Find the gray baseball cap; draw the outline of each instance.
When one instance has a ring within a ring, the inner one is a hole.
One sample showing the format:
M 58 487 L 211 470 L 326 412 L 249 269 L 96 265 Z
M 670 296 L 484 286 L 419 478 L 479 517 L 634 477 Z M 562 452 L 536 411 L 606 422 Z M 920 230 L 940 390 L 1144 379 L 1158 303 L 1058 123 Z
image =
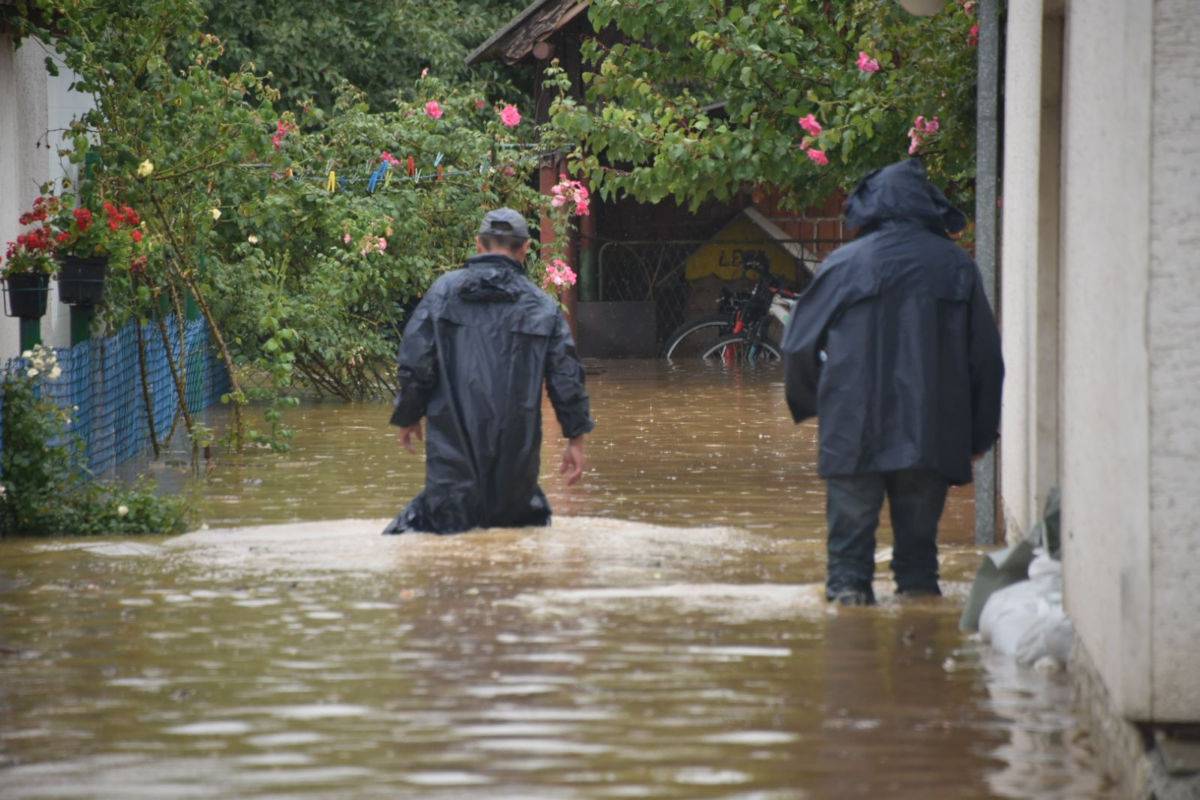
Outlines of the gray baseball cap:
M 505 207 L 490 211 L 485 215 L 478 231 L 479 235 L 507 236 L 524 239 L 530 238 L 528 226 L 525 219 L 520 213 L 513 209 Z

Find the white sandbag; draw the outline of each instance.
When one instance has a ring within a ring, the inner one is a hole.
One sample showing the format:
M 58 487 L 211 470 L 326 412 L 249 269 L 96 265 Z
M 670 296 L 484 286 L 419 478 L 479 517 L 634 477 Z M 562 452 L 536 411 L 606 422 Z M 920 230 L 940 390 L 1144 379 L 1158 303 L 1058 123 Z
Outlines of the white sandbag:
M 994 592 L 986 603 L 980 616 L 979 630 L 982 638 L 1000 652 L 1015 657 L 1021 664 L 1030 665 L 1047 656 L 1065 664 L 1069 655 L 1073 636 L 1073 629 L 1062 605 L 1062 587 L 1061 564 L 1040 552 L 1029 567 L 1030 580 L 1020 582 Z

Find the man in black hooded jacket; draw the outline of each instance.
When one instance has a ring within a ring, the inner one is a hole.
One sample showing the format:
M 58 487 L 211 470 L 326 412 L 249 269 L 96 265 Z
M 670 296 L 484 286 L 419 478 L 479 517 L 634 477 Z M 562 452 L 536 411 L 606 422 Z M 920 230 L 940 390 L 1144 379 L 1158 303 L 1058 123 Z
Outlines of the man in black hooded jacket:
M 523 264 L 529 249 L 529 231 L 522 215 L 504 207 L 486 214 L 477 237 L 478 253 L 463 268 L 439 277 L 424 297 L 407 323 L 398 356 L 400 388 L 390 423 L 399 426 L 401 444 L 411 452 L 414 440 L 422 439 L 421 420 L 427 418 L 426 487 L 390 524 L 384 533 L 414 531 L 453 533 L 476 527 L 548 525 L 551 507 L 537 484 L 542 436 L 541 396 L 544 383 L 567 441 L 561 468 L 569 486 L 579 480 L 584 468 L 584 435 L 593 429 L 583 375 L 570 331 L 556 302 L 526 277 Z
M 885 494 L 889 501 L 894 537 L 892 568 L 900 595 L 939 595 L 936 537 L 948 487 L 972 481 L 972 460 L 987 451 L 998 437 L 1003 368 L 998 330 L 973 259 L 946 235 L 963 229 L 966 220 L 927 179 L 920 160 L 906 160 L 869 174 L 846 201 L 846 223 L 861 235 L 829 256 L 813 283 L 796 302 L 783 341 L 787 400 L 795 422 L 819 416 L 819 472 L 827 481 L 828 561 L 826 590 L 828 599 L 850 605 L 871 604 L 876 527 Z

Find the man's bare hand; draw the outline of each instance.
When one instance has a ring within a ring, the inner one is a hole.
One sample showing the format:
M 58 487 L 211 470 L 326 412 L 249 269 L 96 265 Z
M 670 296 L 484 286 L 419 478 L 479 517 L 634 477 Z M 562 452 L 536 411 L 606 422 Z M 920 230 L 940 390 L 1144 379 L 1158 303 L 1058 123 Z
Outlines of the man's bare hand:
M 397 435 L 400 443 L 409 453 L 417 453 L 414 441 L 423 441 L 423 436 L 422 423 L 418 422 L 413 425 L 400 428 Z
M 584 452 L 584 436 L 579 436 L 569 440 L 564 451 L 560 468 L 560 474 L 564 476 L 566 485 L 570 486 L 575 484 L 581 479 L 586 463 Z

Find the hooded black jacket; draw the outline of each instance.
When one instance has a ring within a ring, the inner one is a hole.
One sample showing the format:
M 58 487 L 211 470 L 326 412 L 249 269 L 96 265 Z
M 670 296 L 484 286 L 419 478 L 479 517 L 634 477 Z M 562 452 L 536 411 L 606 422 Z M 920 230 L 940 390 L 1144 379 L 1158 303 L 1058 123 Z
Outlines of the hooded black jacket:
M 506 256 L 490 254 L 471 258 L 463 268 L 439 277 L 414 311 L 406 327 L 398 356 L 400 389 L 391 419 L 392 425 L 409 426 L 426 417 L 426 488 L 407 506 L 385 532 L 396 533 L 408 530 L 449 533 L 480 527 L 549 524 L 550 506 L 537 484 L 542 436 L 541 393 L 544 382 L 565 437 L 572 438 L 593 430 L 582 370 L 570 331 L 556 303 L 527 278 L 520 264 Z
M 934 470 L 956 485 L 972 481 L 971 457 L 989 449 L 998 437 L 1003 367 L 998 330 L 973 259 L 945 234 L 963 228 L 964 218 L 927 179 L 919 160 L 908 160 L 871 173 L 854 191 L 846 203 L 846 222 L 867 232 L 830 255 L 810 287 L 797 299 L 783 342 L 787 403 L 796 422 L 817 414 L 820 428 L 819 473 L 826 477 L 917 468 Z

